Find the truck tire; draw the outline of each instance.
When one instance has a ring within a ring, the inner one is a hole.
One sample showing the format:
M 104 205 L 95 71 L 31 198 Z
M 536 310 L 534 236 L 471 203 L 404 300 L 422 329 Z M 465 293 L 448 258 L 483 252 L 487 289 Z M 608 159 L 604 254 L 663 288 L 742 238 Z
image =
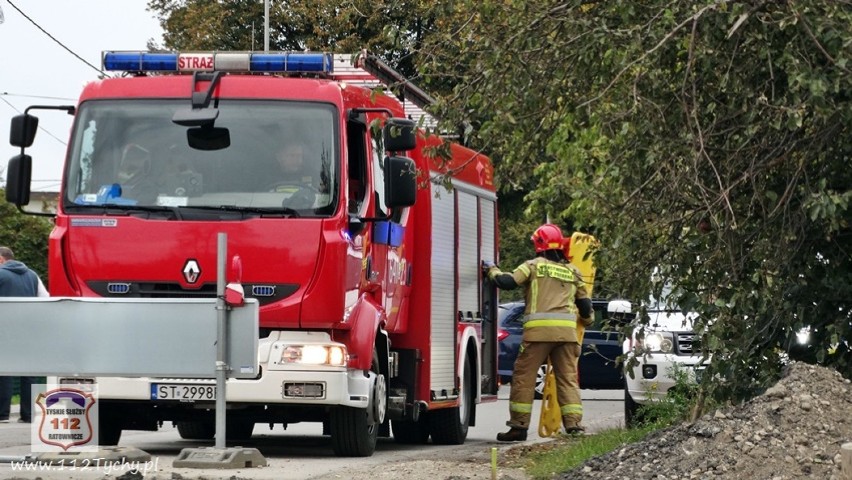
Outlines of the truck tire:
M 458 406 L 454 407 L 435 410 L 430 412 L 431 422 L 431 435 L 434 443 L 444 445 L 462 445 L 466 439 L 474 401 L 471 373 L 472 369 L 469 361 L 465 361 L 461 381 L 461 389 Z
M 401 444 L 427 444 L 430 434 L 430 424 L 427 414 L 422 413 L 418 421 L 403 421 L 393 420 L 391 423 L 395 442 Z
M 215 420 L 206 420 L 181 421 L 175 422 L 180 436 L 184 439 L 191 440 L 213 440 L 215 437 Z M 254 428 L 254 423 L 247 420 L 226 418 L 226 436 L 228 441 L 238 441 L 250 439 Z
M 203 421 L 179 421 L 175 422 L 179 434 L 182 439 L 193 440 L 210 440 L 214 439 L 215 433 L 215 422 Z
M 625 387 L 624 407 L 625 423 L 626 428 L 632 428 L 641 423 L 641 413 L 640 409 L 641 405 L 635 402 L 632 398 L 626 386 Z
M 119 443 L 122 433 L 122 429 L 119 427 L 109 426 L 105 427 L 104 427 L 103 423 L 99 430 L 98 443 L 103 446 L 115 446 Z
M 98 430 L 98 444 L 104 446 L 114 446 L 119 443 L 122 433 L 122 425 L 120 422 L 120 416 L 113 413 L 111 409 L 102 407 L 99 413 Z
M 238 419 L 230 419 L 226 420 L 226 436 L 228 441 L 242 441 L 250 439 L 252 436 L 255 423 L 250 420 L 242 419 L 236 418 Z
M 343 406 L 332 409 L 329 423 L 332 446 L 336 455 L 348 457 L 362 457 L 371 456 L 375 450 L 381 421 L 376 420 L 370 421 L 372 417 L 366 409 Z M 374 348 L 371 371 L 382 378 L 383 376 L 379 367 L 378 353 Z M 385 385 L 384 377 L 376 382 Z M 384 418 L 383 414 L 379 417 Z

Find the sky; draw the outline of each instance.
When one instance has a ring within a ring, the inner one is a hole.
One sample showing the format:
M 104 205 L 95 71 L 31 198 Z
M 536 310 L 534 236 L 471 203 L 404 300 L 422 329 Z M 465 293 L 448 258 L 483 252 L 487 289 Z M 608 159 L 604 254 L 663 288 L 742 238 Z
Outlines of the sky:
M 0 25 L 0 177 L 4 178 L 8 160 L 21 151 L 8 143 L 11 117 L 22 114 L 29 105 L 75 105 L 84 84 L 98 79 L 102 50 L 145 50 L 149 39 L 161 45 L 163 32 L 153 13 L 146 10 L 148 0 L 0 0 L 3 21 Z M 29 112 L 39 117 L 39 128 L 33 146 L 25 150 L 33 159 L 32 190 L 59 192 L 60 183 L 72 117 L 60 111 L 41 110 Z

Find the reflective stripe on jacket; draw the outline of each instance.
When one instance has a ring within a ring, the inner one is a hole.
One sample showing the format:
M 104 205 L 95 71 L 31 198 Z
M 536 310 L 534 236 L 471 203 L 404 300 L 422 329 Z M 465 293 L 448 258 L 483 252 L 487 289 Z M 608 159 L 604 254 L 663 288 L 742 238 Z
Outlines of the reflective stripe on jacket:
M 587 298 L 585 284 L 577 271 L 569 265 L 548 260 L 541 256 L 520 265 L 512 274 L 516 282 L 526 288 L 526 302 L 523 340 L 532 342 L 543 341 L 557 341 L 578 342 L 576 331 L 577 311 L 574 298 Z

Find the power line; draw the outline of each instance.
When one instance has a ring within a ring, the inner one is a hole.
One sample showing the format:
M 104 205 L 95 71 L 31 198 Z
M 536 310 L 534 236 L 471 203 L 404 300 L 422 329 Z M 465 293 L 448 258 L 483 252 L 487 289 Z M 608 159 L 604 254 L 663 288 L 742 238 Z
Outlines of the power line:
M 84 59 L 50 34 L 39 25 L 32 19 L 17 7 L 11 0 L 6 1 L 25 18 L 33 24 L 37 28 L 59 45 L 78 59 L 84 63 L 104 76 L 108 76 L 107 74 Z
M 44 185 L 33 185 L 33 188 L 41 189 L 41 191 L 45 191 L 47 189 L 57 188 L 61 187 L 61 180 L 43 180 L 33 179 L 32 182 L 34 184 L 37 182 L 44 183 L 48 183 Z
M 73 98 L 47 96 L 37 95 L 19 94 L 7 92 L 0 92 L 0 95 L 4 96 L 17 97 L 27 98 L 44 99 L 54 100 L 71 101 L 77 101 Z

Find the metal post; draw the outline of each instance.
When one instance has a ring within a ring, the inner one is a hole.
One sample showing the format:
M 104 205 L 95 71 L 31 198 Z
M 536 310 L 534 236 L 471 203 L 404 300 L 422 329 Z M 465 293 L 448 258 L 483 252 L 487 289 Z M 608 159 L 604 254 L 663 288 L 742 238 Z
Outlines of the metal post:
M 215 448 L 224 450 L 226 435 L 226 382 L 228 366 L 226 362 L 227 349 L 226 326 L 227 315 L 225 299 L 227 242 L 227 234 L 220 231 L 218 235 L 217 254 L 217 300 L 216 304 L 218 325 L 217 332 L 216 381 Z
M 270 0 L 264 0 L 264 9 L 265 7 L 264 16 L 264 52 L 267 53 L 269 52 L 269 44 L 270 40 L 269 35 L 269 20 Z
M 227 234 L 219 231 L 217 249 L 217 297 L 216 301 L 217 317 L 217 330 L 216 361 L 215 444 L 211 452 L 208 447 L 182 450 L 179 456 L 172 462 L 175 468 L 245 468 L 266 466 L 267 462 L 257 449 L 238 447 L 226 448 L 226 381 L 231 367 L 226 363 L 228 352 L 228 342 L 227 327 L 232 313 L 225 301 L 226 279 Z M 254 341 L 257 342 L 257 328 L 255 323 L 253 330 L 255 337 Z M 253 320 L 257 320 L 255 309 Z M 255 360 L 257 355 L 255 342 Z M 241 334 L 235 333 L 235 338 Z

